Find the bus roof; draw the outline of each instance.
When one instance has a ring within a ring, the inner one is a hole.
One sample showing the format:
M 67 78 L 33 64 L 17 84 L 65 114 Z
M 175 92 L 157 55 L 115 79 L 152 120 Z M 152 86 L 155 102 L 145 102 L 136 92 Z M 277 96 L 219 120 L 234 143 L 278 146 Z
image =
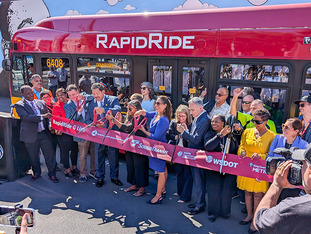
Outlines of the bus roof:
M 150 31 L 159 30 L 163 31 L 182 30 L 209 29 L 259 28 L 302 27 L 307 27 L 311 26 L 311 3 L 306 3 L 302 4 L 294 4 L 267 6 L 251 7 L 227 8 L 210 9 L 186 11 L 178 11 L 147 13 L 137 13 L 97 15 L 85 15 L 57 17 L 45 19 L 37 23 L 36 26 L 67 32 L 100 31 L 124 32 L 127 31 Z

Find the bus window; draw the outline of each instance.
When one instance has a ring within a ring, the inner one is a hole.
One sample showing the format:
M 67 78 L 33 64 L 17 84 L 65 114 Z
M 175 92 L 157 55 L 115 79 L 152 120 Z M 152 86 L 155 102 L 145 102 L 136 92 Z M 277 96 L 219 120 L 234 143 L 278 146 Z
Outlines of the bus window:
M 220 79 L 244 80 L 262 81 L 275 82 L 288 83 L 289 68 L 287 66 L 275 65 L 262 65 L 242 64 L 222 64 L 220 72 Z
M 124 58 L 106 58 L 86 57 L 80 57 L 82 58 L 78 58 L 77 64 L 78 68 L 78 72 L 83 71 L 86 69 L 90 72 L 108 73 L 119 74 L 123 74 L 130 75 L 131 73 L 131 64 L 129 60 Z
M 311 95 L 311 90 L 302 90 L 302 95 L 300 96 L 306 96 Z
M 13 63 L 12 70 L 12 88 L 13 92 L 19 92 L 21 86 L 25 84 L 25 80 L 23 74 L 23 67 L 22 58 L 18 56 L 14 56 L 12 59 Z
M 182 101 L 185 102 L 189 102 L 187 101 L 194 97 L 199 97 L 204 88 L 204 68 L 202 67 L 183 67 L 183 77 L 182 96 Z
M 305 84 L 311 84 L 311 67 L 307 69 L 306 74 Z
M 71 84 L 72 83 L 70 75 L 69 59 L 67 58 L 55 57 L 43 57 L 42 59 L 41 57 L 42 73 L 42 84 L 44 88 L 49 89 L 53 89 L 52 87 L 57 85 L 57 89 L 58 88 L 62 87 L 66 89 L 67 85 Z M 56 75 L 56 79 L 54 79 L 52 75 Z
M 172 79 L 172 66 L 153 66 L 153 83 L 155 92 L 156 92 L 160 95 L 170 95 L 172 91 L 171 89 Z

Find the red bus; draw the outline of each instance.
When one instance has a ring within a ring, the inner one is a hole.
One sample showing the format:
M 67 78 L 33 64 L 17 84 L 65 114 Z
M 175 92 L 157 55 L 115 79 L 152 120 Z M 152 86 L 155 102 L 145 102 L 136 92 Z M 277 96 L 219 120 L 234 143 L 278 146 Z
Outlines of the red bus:
M 153 83 L 157 93 L 170 96 L 174 107 L 194 96 L 198 96 L 204 87 L 208 89 L 207 100 L 213 98 L 218 86 L 228 86 L 231 91 L 236 87 L 247 87 L 248 92 L 263 100 L 279 130 L 282 123 L 287 117 L 297 115 L 297 109 L 293 102 L 303 94 L 307 94 L 311 88 L 311 4 L 304 4 L 218 9 L 208 9 L 193 11 L 129 14 L 78 16 L 48 18 L 39 22 L 34 27 L 18 30 L 12 39 L 11 58 L 12 65 L 10 83 L 12 100 L 13 104 L 20 95 L 19 88 L 24 84 L 29 84 L 29 64 L 34 64 L 34 72 L 42 75 L 44 86 L 48 83 L 47 73 L 51 67 L 60 68 L 64 67 L 68 72 L 69 77 L 68 82 L 78 84 L 80 79 L 87 76 L 102 80 L 111 88 L 115 95 L 120 95 L 121 101 L 126 100 L 133 92 L 140 92 L 139 84 L 145 80 Z

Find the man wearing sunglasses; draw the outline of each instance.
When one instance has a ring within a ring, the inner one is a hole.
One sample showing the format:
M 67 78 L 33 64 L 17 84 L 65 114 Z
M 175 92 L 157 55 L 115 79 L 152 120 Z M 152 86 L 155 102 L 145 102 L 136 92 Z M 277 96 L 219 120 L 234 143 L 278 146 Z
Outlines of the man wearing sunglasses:
M 243 109 L 242 113 L 249 114 L 250 116 L 251 112 L 251 104 L 253 100 L 254 102 L 254 97 L 251 95 L 247 95 L 243 97 L 242 104 L 242 111 Z
M 302 135 L 302 139 L 308 142 L 309 144 L 311 141 L 311 101 L 311 97 L 310 95 L 308 96 L 304 96 L 300 98 L 301 99 L 293 102 L 299 106 L 299 110 L 301 114 L 298 118 L 299 119 L 302 121 L 303 125 Z
M 276 205 L 281 192 L 285 188 L 295 187 L 289 183 L 287 178 L 289 170 L 292 164 L 291 160 L 282 163 L 277 169 L 274 175 L 273 182 L 265 195 L 257 207 L 254 217 L 254 224 L 258 231 L 263 234 L 266 233 L 310 233 L 311 227 L 311 214 L 310 210 L 311 204 L 311 143 L 306 150 L 297 150 L 292 154 L 292 158 L 303 162 L 302 170 L 301 170 L 303 185 L 306 195 L 299 197 L 291 198 L 287 198 L 277 205 Z
M 233 91 L 233 96 L 230 107 L 230 111 L 231 115 L 236 116 L 236 117 L 240 122 L 244 129 L 247 128 L 251 128 L 255 127 L 254 123 L 252 120 L 253 118 L 252 113 L 256 110 L 264 108 L 263 102 L 259 99 L 253 100 L 250 105 L 250 114 L 248 114 L 237 111 L 237 101 L 239 96 L 243 93 L 243 89 L 239 88 L 238 88 Z M 273 132 L 276 133 L 276 129 L 275 125 L 273 121 L 269 119 L 267 122 L 267 128 Z
M 210 118 L 217 114 L 221 114 L 223 115 L 228 119 L 230 115 L 230 107 L 228 103 L 226 101 L 228 97 L 229 93 L 228 89 L 225 87 L 220 87 L 217 91 L 215 95 L 215 100 L 212 100 L 204 104 L 204 109 L 208 114 Z M 203 99 L 206 93 L 206 90 L 204 90 L 201 95 L 202 100 Z

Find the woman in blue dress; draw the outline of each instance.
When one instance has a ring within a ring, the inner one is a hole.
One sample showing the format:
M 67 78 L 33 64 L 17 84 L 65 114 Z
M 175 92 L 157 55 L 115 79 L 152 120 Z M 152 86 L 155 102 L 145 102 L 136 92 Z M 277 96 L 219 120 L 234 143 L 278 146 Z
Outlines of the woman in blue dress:
M 169 126 L 170 119 L 172 115 L 172 106 L 170 100 L 165 96 L 159 96 L 155 103 L 155 112 L 147 112 L 143 110 L 136 112 L 135 116 L 136 115 L 142 115 L 152 119 L 149 126 L 149 132 L 142 126 L 141 130 L 144 134 L 151 139 L 167 143 L 166 135 L 168 130 Z M 153 204 L 157 204 L 161 203 L 162 199 L 162 194 L 166 194 L 165 188 L 168 172 L 167 174 L 166 161 L 157 158 L 149 157 L 149 167 L 155 171 L 159 172 L 159 177 L 157 187 L 157 191 L 155 197 L 146 203 Z

